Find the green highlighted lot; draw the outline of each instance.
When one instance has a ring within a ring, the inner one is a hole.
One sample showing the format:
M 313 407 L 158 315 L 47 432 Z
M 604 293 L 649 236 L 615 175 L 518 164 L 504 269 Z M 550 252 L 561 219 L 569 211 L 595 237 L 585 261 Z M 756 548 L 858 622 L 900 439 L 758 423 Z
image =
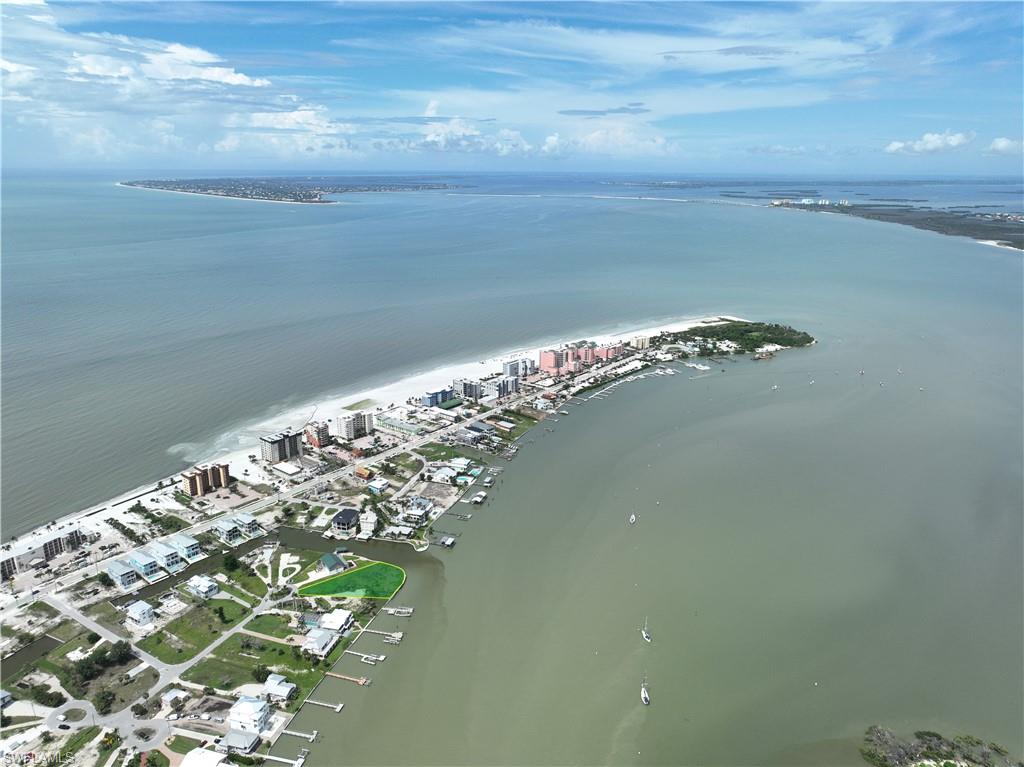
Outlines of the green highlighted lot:
M 388 563 L 374 562 L 334 576 L 321 580 L 300 588 L 299 592 L 300 596 L 320 596 L 349 598 L 390 599 L 404 585 L 406 574 L 402 568 Z

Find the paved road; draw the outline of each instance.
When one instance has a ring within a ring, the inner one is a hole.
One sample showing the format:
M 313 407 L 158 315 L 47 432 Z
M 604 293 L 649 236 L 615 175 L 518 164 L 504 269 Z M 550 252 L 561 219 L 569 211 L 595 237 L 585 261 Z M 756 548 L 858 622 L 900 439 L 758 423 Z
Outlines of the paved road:
M 257 500 L 223 514 L 245 513 L 258 514 L 280 503 L 285 503 L 323 483 L 351 476 L 358 467 L 371 466 L 449 435 L 472 424 L 494 416 L 495 411 L 488 411 L 457 423 L 412 439 L 386 451 L 323 474 L 273 495 Z M 40 586 L 32 599 L 42 599 L 59 591 L 65 591 L 91 575 L 98 573 L 116 559 L 124 558 L 127 554 L 121 553 L 90 563 L 77 573 L 59 579 L 62 585 L 58 587 L 55 582 Z M 209 530 L 213 527 L 218 515 L 179 531 L 193 536 Z M 532 391 L 502 403 L 502 408 L 514 408 L 537 396 L 538 391 Z M 13 600 L 0 609 L 0 620 L 4 619 L 7 612 L 21 608 Z M 561 385 L 550 387 L 544 391 L 558 391 Z
M 130 706 L 122 711 L 105 715 L 97 714 L 92 703 L 86 700 L 71 700 L 50 712 L 46 720 L 47 726 L 56 731 L 59 724 L 58 716 L 73 708 L 84 709 L 88 715 L 79 722 L 64 722 L 70 729 L 75 730 L 95 724 L 116 729 L 127 744 L 143 750 L 159 746 L 168 735 L 171 726 L 164 719 L 136 719 L 130 710 Z M 222 644 L 237 633 L 241 632 L 247 620 L 241 620 L 189 660 L 176 664 L 169 664 L 133 646 L 134 652 L 140 659 L 158 672 L 158 679 L 146 693 L 151 696 L 176 680 L 194 666 L 209 656 Z M 46 595 L 42 600 L 112 643 L 124 638 L 90 618 L 57 595 Z M 268 592 L 253 609 L 253 614 L 258 614 L 268 607 L 271 602 Z M 135 736 L 134 732 L 142 728 L 154 730 L 154 734 L 148 739 L 144 740 Z

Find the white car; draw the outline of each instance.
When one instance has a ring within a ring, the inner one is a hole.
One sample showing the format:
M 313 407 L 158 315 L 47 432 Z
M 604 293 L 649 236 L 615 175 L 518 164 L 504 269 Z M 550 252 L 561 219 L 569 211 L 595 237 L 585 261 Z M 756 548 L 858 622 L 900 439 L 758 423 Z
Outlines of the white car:
M 57 720 L 60 722 L 64 722 L 67 720 L 67 716 L 62 714 L 57 716 Z

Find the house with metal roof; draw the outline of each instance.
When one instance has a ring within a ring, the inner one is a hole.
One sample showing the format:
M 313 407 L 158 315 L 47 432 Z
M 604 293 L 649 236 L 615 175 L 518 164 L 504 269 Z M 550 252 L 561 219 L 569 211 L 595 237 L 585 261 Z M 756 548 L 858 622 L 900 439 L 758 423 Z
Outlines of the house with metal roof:
M 194 595 L 203 599 L 209 599 L 217 594 L 220 590 L 218 583 L 207 575 L 194 575 L 186 583 L 187 589 Z
M 144 579 L 151 580 L 160 574 L 160 564 L 153 556 L 143 549 L 139 549 L 133 551 L 128 554 L 128 562 Z
M 317 657 L 322 658 L 329 654 L 340 638 L 335 632 L 320 628 L 313 628 L 307 634 L 302 649 Z
M 287 682 L 286 678 L 282 674 L 271 673 L 267 678 L 264 684 L 264 694 L 268 695 L 272 700 L 279 701 L 287 701 L 294 695 L 297 688 L 294 683 Z
M 231 518 L 232 520 L 244 534 L 251 537 L 260 535 L 263 531 L 257 520 L 251 515 L 247 513 L 240 513 Z
M 343 571 L 347 566 L 346 561 L 339 555 L 335 553 L 325 553 L 319 559 L 317 565 L 317 570 L 326 574 Z
M 153 623 L 154 619 L 154 611 L 151 605 L 144 601 L 140 600 L 129 604 L 126 609 L 126 613 L 128 620 L 138 626 L 144 626 Z
M 145 547 L 145 550 L 156 559 L 160 566 L 169 572 L 175 572 L 181 569 L 187 564 L 175 549 L 165 543 L 158 541 L 153 541 Z
M 198 541 L 190 536 L 182 533 L 178 533 L 168 537 L 165 541 L 165 543 L 175 549 L 182 558 L 191 562 L 202 557 L 202 550 Z
M 230 545 L 234 545 L 242 540 L 242 533 L 237 523 L 232 519 L 219 519 L 214 524 L 214 530 L 224 543 Z
M 105 570 L 108 576 L 114 581 L 115 585 L 124 590 L 127 590 L 139 580 L 139 573 L 122 560 L 114 560 L 107 566 Z

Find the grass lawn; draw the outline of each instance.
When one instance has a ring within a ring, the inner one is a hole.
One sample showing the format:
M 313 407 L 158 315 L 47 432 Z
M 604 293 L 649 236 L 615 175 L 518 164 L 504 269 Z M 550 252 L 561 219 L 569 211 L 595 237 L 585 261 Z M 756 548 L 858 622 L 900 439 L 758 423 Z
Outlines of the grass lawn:
M 85 718 L 86 714 L 85 710 L 76 708 L 66 710 L 65 713 L 68 722 L 78 722 Z
M 234 601 L 223 599 L 212 599 L 204 604 L 193 608 L 181 616 L 172 621 L 162 630 L 150 635 L 138 643 L 139 648 L 168 663 L 182 662 L 191 658 L 221 635 L 225 629 L 237 623 L 248 614 L 248 610 Z M 215 611 L 222 606 L 226 621 L 222 621 Z
M 147 758 L 147 767 L 170 767 L 170 761 L 168 756 L 159 750 L 154 749 L 146 752 Z
M 278 614 L 269 613 L 256 616 L 245 625 L 246 629 L 259 633 L 281 638 L 286 638 L 298 630 L 289 627 L 289 620 L 287 616 L 283 616 Z
M 100 734 L 101 730 L 100 726 L 91 726 L 72 733 L 61 750 L 61 759 L 70 762 L 73 756 L 91 742 Z
M 260 598 L 268 592 L 267 584 L 254 574 L 251 575 L 239 569 L 232 572 L 228 573 L 228 578 L 233 581 L 243 589 L 248 592 Z
M 106 600 L 102 600 L 96 604 L 91 606 L 85 610 L 85 614 L 122 638 L 129 638 L 127 633 L 122 624 L 123 614 Z
M 49 618 L 55 617 L 59 614 L 57 610 L 45 602 L 37 601 L 28 606 L 28 610 L 41 616 Z
M 288 703 L 287 710 L 294 711 L 340 656 L 352 638 L 348 637 L 336 646 L 322 666 L 301 656 L 295 657 L 293 647 L 276 642 L 238 635 L 234 635 L 218 648 L 213 656 L 205 659 L 189 670 L 182 678 L 186 681 L 223 690 L 230 690 L 247 683 L 254 683 L 253 670 L 258 664 L 276 668 L 298 687 L 297 695 Z
M 134 703 L 158 681 L 159 675 L 153 668 L 149 667 L 140 672 L 126 682 L 122 683 L 116 679 L 106 681 L 115 683 L 106 685 L 115 695 L 115 699 L 112 705 L 112 712 L 121 711 Z
M 91 633 L 85 627 L 73 620 L 68 619 L 63 621 L 55 627 L 47 632 L 49 635 L 66 642 L 76 638 Z
M 403 453 L 393 459 L 395 463 L 412 473 L 416 473 L 422 469 L 425 463 L 419 458 L 409 453 Z
M 517 439 L 536 424 L 537 420 L 531 417 L 512 411 L 503 411 L 500 415 L 500 420 L 504 420 L 512 422 L 516 424 L 515 428 L 508 433 L 497 432 L 497 435 L 508 440 L 513 440 Z
M 291 566 L 298 564 L 300 569 L 296 574 L 286 579 L 286 582 L 302 581 L 307 574 L 313 570 L 324 552 L 320 552 L 306 549 L 289 549 L 283 552 L 293 556 Z M 297 561 L 293 558 L 298 557 Z
M 437 461 L 446 460 L 457 457 L 464 456 L 464 454 L 459 448 L 438 443 L 428 443 L 416 449 L 417 452 L 429 461 Z
M 194 749 L 200 747 L 201 741 L 178 735 L 172 737 L 167 746 L 170 750 L 180 754 L 185 754 Z
M 406 574 L 402 568 L 388 563 L 374 562 L 316 582 L 300 588 L 299 595 L 304 596 L 358 597 L 374 599 L 389 599 L 404 585 Z
M 258 598 L 251 595 L 239 588 L 235 584 L 229 583 L 222 583 L 218 581 L 217 584 L 220 589 L 225 592 L 241 599 L 251 606 L 258 604 L 259 600 Z

